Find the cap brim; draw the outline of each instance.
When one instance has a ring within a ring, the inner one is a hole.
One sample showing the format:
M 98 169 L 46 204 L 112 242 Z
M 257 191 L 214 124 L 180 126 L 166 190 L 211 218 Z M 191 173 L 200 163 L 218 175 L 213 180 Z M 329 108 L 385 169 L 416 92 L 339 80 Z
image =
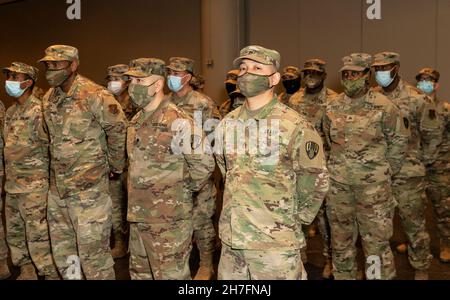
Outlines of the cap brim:
M 126 73 L 123 74 L 110 74 L 105 77 L 105 79 L 110 79 L 112 77 L 116 77 L 131 76 Z
M 318 68 L 312 67 L 309 67 L 302 69 L 301 72 L 310 71 L 317 71 L 322 73 L 326 72 L 325 71 Z
M 64 59 L 55 57 L 53 56 L 48 55 L 38 61 L 39 63 L 49 61 L 73 61 L 69 59 Z
M 11 72 L 22 74 L 23 74 L 27 75 L 31 77 L 30 75 L 22 71 L 18 68 L 12 67 L 6 67 L 2 69 L 3 74 L 4 73 Z
M 382 66 L 393 64 L 396 62 L 374 62 L 371 66 L 371 67 Z
M 343 66 L 345 67 L 341 68 L 340 72 L 347 71 L 354 71 L 361 72 L 367 69 L 363 67 L 353 66 Z
M 274 65 L 271 63 L 267 63 L 267 62 L 263 60 L 259 57 L 255 55 L 245 55 L 247 56 L 242 56 L 235 59 L 233 63 L 235 67 L 239 67 L 242 61 L 242 60 L 246 59 L 250 60 L 266 65 Z
M 140 70 L 129 70 L 129 71 L 122 75 L 120 76 L 127 76 L 136 77 L 140 78 L 147 77 L 151 76 Z
M 178 68 L 170 65 L 165 68 L 168 69 L 179 72 L 190 72 L 186 69 L 184 69 Z
M 6 68 L 2 68 L 2 72 L 4 73 L 11 72 L 17 72 L 17 71 L 13 69 L 15 68 L 10 67 L 4 67 Z
M 281 78 L 285 78 L 296 79 L 300 77 L 299 75 L 292 73 L 289 72 L 282 74 Z

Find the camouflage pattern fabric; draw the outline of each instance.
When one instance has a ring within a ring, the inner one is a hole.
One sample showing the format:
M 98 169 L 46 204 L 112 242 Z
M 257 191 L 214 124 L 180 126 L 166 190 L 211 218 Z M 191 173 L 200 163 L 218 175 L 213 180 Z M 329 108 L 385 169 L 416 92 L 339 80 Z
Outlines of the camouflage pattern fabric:
M 122 98 L 116 97 L 116 99 L 121 106 L 124 113 L 128 121 L 132 121 L 131 120 L 137 112 L 137 108 L 134 106 L 128 93 L 126 93 L 126 95 Z
M 359 185 L 348 185 L 332 180 L 327 205 L 327 214 L 330 221 L 333 263 L 333 275 L 336 280 L 357 280 L 357 264 L 356 260 L 357 254 L 356 242 L 359 232 L 361 236 L 363 249 L 366 259 L 373 255 L 381 259 L 381 280 L 388 280 L 394 279 L 396 275 L 394 257 L 389 242 L 393 234 L 393 220 L 395 203 L 392 197 L 391 185 L 390 181 Z M 366 269 L 370 266 L 366 265 Z
M 128 195 L 129 199 L 128 208 L 128 220 L 131 224 L 130 250 L 131 254 L 130 259 L 132 278 L 139 279 L 170 279 L 179 276 L 186 279 L 181 271 L 188 262 L 191 244 L 193 227 L 193 210 L 194 204 L 193 193 L 201 191 L 209 181 L 215 166 L 213 156 L 202 153 L 189 153 L 175 154 L 171 144 L 184 127 L 188 125 L 194 130 L 194 123 L 187 113 L 177 107 L 166 97 L 155 111 L 142 110 L 132 119 L 128 132 L 127 148 L 129 160 Z M 198 130 L 203 137 L 199 137 L 203 142 L 205 138 L 200 128 Z M 193 143 L 192 147 L 196 149 L 201 146 Z M 143 260 L 150 266 L 146 268 Z M 163 266 L 168 266 L 165 271 Z M 147 272 L 152 269 L 152 273 Z
M 118 179 L 114 180 L 110 180 L 109 184 L 112 203 L 112 228 L 114 237 L 116 242 L 120 240 L 125 241 L 129 231 L 128 227 L 127 218 L 127 199 L 126 180 L 127 172 L 124 172 Z
M 325 133 L 323 132 L 322 123 L 323 118 L 326 111 L 326 107 L 333 97 L 338 95 L 332 90 L 324 87 L 321 91 L 315 94 L 310 94 L 306 93 L 305 89 L 302 89 L 292 97 L 287 105 L 306 118 L 315 128 L 322 138 L 325 156 L 328 160 L 329 152 L 329 148 L 325 138 Z M 330 228 L 326 214 L 326 198 L 324 203 L 317 216 L 317 222 L 320 234 L 321 234 L 323 245 L 323 255 L 327 258 L 331 258 L 331 251 Z M 317 68 L 324 66 L 313 60 L 310 62 L 305 63 L 305 68 Z
M 378 87 L 373 90 L 381 92 L 400 109 L 405 119 L 404 121 L 411 132 L 411 137 L 407 149 L 407 155 L 400 172 L 396 177 L 405 178 L 418 177 L 422 177 L 426 175 L 425 165 L 431 164 L 436 160 L 438 151 L 438 146 L 442 141 L 442 136 L 440 129 L 442 124 L 436 110 L 436 107 L 431 100 L 417 89 L 401 79 L 398 86 L 395 90 L 388 94 Z
M 328 166 L 332 180 L 332 185 L 327 204 L 327 215 L 330 220 L 333 263 L 333 273 L 336 279 L 356 279 L 356 241 L 358 230 L 362 237 L 366 257 L 373 255 L 380 257 L 382 265 L 382 279 L 392 279 L 395 275 L 395 268 L 389 242 L 392 235 L 392 221 L 395 204 L 391 192 L 391 174 L 398 173 L 405 155 L 405 150 L 410 134 L 403 121 L 401 113 L 397 107 L 381 94 L 370 91 L 359 99 L 351 99 L 343 93 L 332 99 L 326 109 L 323 124 L 323 128 L 330 151 Z
M 426 224 L 426 202 L 424 198 L 425 184 L 423 177 L 406 178 L 396 178 L 393 183 L 392 187 L 394 197 L 398 203 L 398 207 L 401 223 L 407 237 L 408 243 L 408 253 L 409 261 L 412 267 L 417 270 L 427 270 L 431 265 L 432 257 L 430 250 L 430 237 L 427 231 Z
M 306 245 L 301 228 L 303 224 L 309 224 L 314 220 L 328 190 L 328 173 L 326 169 L 321 139 L 312 126 L 294 111 L 279 102 L 276 97 L 269 104 L 252 114 L 245 105 L 229 114 L 220 124 L 216 132 L 216 159 L 225 180 L 224 202 L 219 224 L 219 230 L 222 243 L 236 250 L 298 250 Z M 237 142 L 236 123 L 242 124 L 255 119 L 261 121 L 265 120 L 269 123 L 279 123 L 279 130 L 273 128 L 274 132 L 270 133 L 271 129 L 266 128 L 270 135 L 279 134 L 279 147 L 274 149 L 273 155 L 261 154 L 250 154 L 248 150 L 250 141 L 248 134 L 239 141 L 246 151 L 239 155 L 236 148 L 230 149 L 226 145 L 230 143 L 236 147 Z M 276 277 L 275 273 L 266 275 Z
M 332 180 L 351 185 L 358 185 L 384 182 L 390 179 L 393 174 L 397 174 L 401 168 L 410 133 L 398 108 L 384 96 L 371 90 L 363 97 L 357 100 L 351 99 L 344 94 L 340 95 L 332 100 L 327 107 L 326 113 L 324 117 L 323 128 L 330 151 L 330 156 L 328 162 L 328 167 Z
M 217 193 L 212 176 L 209 180 L 202 191 L 194 195 L 194 236 L 198 247 L 202 256 L 204 255 L 211 254 L 215 249 L 215 241 L 216 233 L 213 225 L 212 218 L 216 210 L 216 195 Z M 196 91 L 189 91 L 185 96 L 180 98 L 174 92 L 170 96 L 171 101 L 179 108 L 186 112 L 190 118 L 195 119 L 195 113 L 202 112 L 202 119 L 198 121 L 201 121 L 203 125 L 208 120 L 221 117 L 216 106 L 212 99 L 203 94 Z M 211 132 L 206 132 L 204 133 L 208 134 Z
M 233 249 L 225 244 L 223 244 L 218 273 L 218 280 L 307 280 L 307 273 L 303 264 L 298 250 L 243 250 Z
M 119 104 L 108 91 L 80 75 L 77 75 L 67 95 L 59 88 L 53 88 L 48 91 L 43 101 L 45 119 L 50 135 L 51 171 L 48 207 L 48 219 L 54 257 L 60 273 L 66 280 L 69 276 L 67 271 L 69 267 L 68 257 L 73 255 L 79 257 L 84 276 L 88 279 L 114 279 L 113 261 L 110 253 L 109 242 L 111 227 L 111 199 L 109 193 L 109 177 L 110 171 L 119 174 L 123 172 L 125 165 L 125 148 L 127 120 Z
M 315 94 L 309 94 L 305 92 L 305 89 L 301 89 L 294 97 L 293 96 L 287 105 L 303 116 L 314 126 L 317 131 L 321 136 L 324 143 L 326 157 L 328 157 L 329 149 L 325 139 L 325 135 L 322 128 L 322 123 L 323 117 L 326 111 L 326 106 L 331 100 L 333 98 L 337 96 L 337 93 L 330 89 L 324 87 L 319 93 Z
M 4 151 L 5 169 L 6 174 L 5 191 L 10 194 L 33 193 L 47 193 L 49 184 L 49 156 L 48 152 L 49 142 L 49 138 L 43 116 L 41 100 L 32 95 L 22 105 L 16 104 L 12 105 L 6 112 L 4 131 L 3 132 L 5 147 Z
M 13 62 L 10 67 L 7 67 L 2 69 L 3 73 L 13 72 L 16 73 L 20 73 L 28 75 L 33 81 L 37 80 L 38 73 L 38 69 L 32 66 L 19 62 Z
M 7 242 L 11 252 L 11 256 L 13 264 L 18 267 L 33 263 L 36 267 L 40 276 L 45 276 L 58 277 L 57 269 L 52 257 L 47 220 L 47 191 L 43 192 L 13 194 L 7 193 L 5 203 L 5 210 L 7 233 Z
M 0 181 L 3 182 L 5 171 L 4 173 L 3 152 L 4 147 L 3 134 L 3 130 L 5 115 L 5 109 L 4 105 L 2 101 L 0 101 L 0 132 L 1 136 L 0 139 Z M 6 259 L 8 255 L 8 249 L 6 245 L 5 234 L 2 217 L 3 215 L 3 197 L 0 197 L 0 260 Z M 3 190 L 3 184 L 0 184 L 0 195 Z
M 427 191 L 428 198 L 432 201 L 435 213 L 439 237 L 444 240 L 450 243 L 450 105 L 448 102 L 437 100 L 437 111 L 443 121 L 442 131 L 443 141 L 439 148 L 439 150 L 436 162 L 429 167 L 427 171 L 428 186 Z
M 11 251 L 11 255 L 14 265 L 21 266 L 33 262 L 41 276 L 57 276 L 56 267 L 53 262 L 51 251 L 47 220 L 47 195 L 49 183 L 49 160 L 48 149 L 49 139 L 44 121 L 41 101 L 32 95 L 21 105 L 16 103 L 7 110 L 3 133 L 5 145 L 4 150 L 6 181 L 5 185 L 6 199 L 7 240 Z
M 186 220 L 169 224 L 157 224 L 135 223 L 130 223 L 130 241 L 129 245 L 130 251 L 130 274 L 132 280 L 191 280 L 191 275 L 189 265 L 189 259 L 192 247 L 192 221 Z
M 411 134 L 407 148 L 406 158 L 399 173 L 394 176 L 393 190 L 396 200 L 399 204 L 399 214 L 402 220 L 403 228 L 408 238 L 410 250 L 408 253 L 411 264 L 417 269 L 427 269 L 430 265 L 430 238 L 425 226 L 425 212 L 426 203 L 422 200 L 422 195 L 425 191 L 423 183 L 416 186 L 417 182 L 423 180 L 426 174 L 426 170 L 425 166 L 431 164 L 436 160 L 438 152 L 438 146 L 442 141 L 442 135 L 440 129 L 442 125 L 434 103 L 424 94 L 417 89 L 406 82 L 401 80 L 395 90 L 390 93 L 386 93 L 378 87 L 377 90 L 383 92 L 401 111 L 405 119 L 404 123 L 410 128 Z

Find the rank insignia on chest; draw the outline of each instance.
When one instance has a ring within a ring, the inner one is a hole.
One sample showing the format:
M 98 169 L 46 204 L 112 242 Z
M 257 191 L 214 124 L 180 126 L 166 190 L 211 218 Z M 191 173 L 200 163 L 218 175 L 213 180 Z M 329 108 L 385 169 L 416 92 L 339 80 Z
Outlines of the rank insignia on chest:
M 320 148 L 320 147 L 317 143 L 310 141 L 311 142 L 307 142 L 305 148 L 306 148 L 306 152 L 308 156 L 309 159 L 312 160 L 318 155 Z

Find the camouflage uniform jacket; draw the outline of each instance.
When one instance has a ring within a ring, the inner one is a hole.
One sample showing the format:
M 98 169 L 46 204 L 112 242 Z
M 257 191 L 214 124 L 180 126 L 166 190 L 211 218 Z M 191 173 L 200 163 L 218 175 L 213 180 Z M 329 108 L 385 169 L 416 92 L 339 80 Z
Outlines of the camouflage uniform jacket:
M 435 104 L 431 101 L 432 100 L 416 88 L 401 80 L 397 88 L 392 92 L 385 95 L 400 109 L 411 132 L 411 136 L 407 147 L 406 158 L 403 164 L 402 168 L 397 177 L 402 178 L 421 177 L 426 175 L 425 165 L 433 163 L 436 159 L 438 150 L 438 146 L 442 141 L 442 136 L 440 129 L 442 124 L 436 110 Z M 374 90 L 382 92 L 384 91 L 379 87 Z
M 361 185 L 382 182 L 390 180 L 392 175 L 399 172 L 404 158 L 410 132 L 406 128 L 401 113 L 397 107 L 383 95 L 373 91 L 370 91 L 360 99 L 351 99 L 343 93 L 332 100 L 327 107 L 323 123 L 323 127 L 330 150 L 330 156 L 328 162 L 328 168 L 332 179 L 343 184 L 354 185 Z
M 50 137 L 51 169 L 51 181 L 56 180 L 55 184 L 61 197 L 66 197 L 74 195 L 101 184 L 107 184 L 109 172 L 122 173 L 125 165 L 125 152 L 127 120 L 119 104 L 112 95 L 100 86 L 78 74 L 67 95 L 59 88 L 52 88 L 48 91 L 43 100 L 44 116 L 48 129 Z
M 198 191 L 204 186 L 214 170 L 215 164 L 212 154 L 204 154 L 188 153 L 174 154 L 172 147 L 172 143 L 180 132 L 185 123 L 180 123 L 180 119 L 189 124 L 192 130 L 194 125 L 192 119 L 182 110 L 177 107 L 167 97 L 154 112 L 148 112 L 142 110 L 133 118 L 128 129 L 127 148 L 129 160 L 128 193 L 129 202 L 128 207 L 128 221 L 157 224 L 170 223 L 192 219 L 193 198 L 192 193 Z
M 137 110 L 133 105 L 131 99 L 131 98 L 127 93 L 124 98 L 125 99 L 118 99 L 118 97 L 116 97 L 116 99 L 119 103 L 121 105 L 122 109 L 125 114 L 128 121 L 132 121 L 131 120 L 134 116 L 136 114 Z
M 13 194 L 39 192 L 45 192 L 48 190 L 49 176 L 49 139 L 47 130 L 44 121 L 41 100 L 32 95 L 21 105 L 15 104 L 8 109 L 6 113 L 3 135 L 5 146 L 4 151 L 6 178 L 5 187 L 5 191 Z
M 311 125 L 297 113 L 274 98 L 271 102 L 256 113 L 248 111 L 246 104 L 230 113 L 220 124 L 216 132 L 216 159 L 225 180 L 225 187 L 222 212 L 219 225 L 221 241 L 235 249 L 259 250 L 284 249 L 299 249 L 305 246 L 305 239 L 301 228 L 302 224 L 309 224 L 314 220 L 328 190 L 328 174 L 325 164 L 321 138 Z M 255 152 L 251 151 L 251 140 L 259 134 L 246 133 L 244 137 L 238 139 L 237 124 L 249 124 L 249 122 L 260 124 L 258 131 L 260 135 L 264 133 L 269 140 Z M 241 151 L 229 147 L 231 133 L 231 147 L 244 146 L 247 151 Z M 260 125 L 267 122 L 267 127 Z
M 4 164 L 3 149 L 4 151 L 4 141 L 3 132 L 5 116 L 5 107 L 2 101 L 0 101 L 0 135 L 1 133 L 0 140 L 0 180 L 5 175 Z M 2 192 L 2 188 L 0 187 L 0 193 Z M 2 184 L 0 184 L 0 186 L 2 186 Z M 1 200 L 0 202 L 1 204 Z M 1 212 L 1 208 L 0 210 Z
M 184 111 L 195 121 L 197 121 L 195 117 L 194 113 L 198 112 L 202 112 L 202 126 L 208 120 L 214 118 L 219 119 L 220 115 L 214 101 L 207 96 L 197 91 L 191 90 L 184 97 L 180 98 L 174 93 L 170 94 L 171 101 L 178 107 Z
M 322 126 L 322 122 L 326 109 L 326 107 L 332 98 L 337 96 L 337 93 L 330 89 L 324 87 L 319 93 L 313 94 L 307 94 L 303 88 L 297 93 L 296 97 L 291 98 L 288 105 L 290 107 L 306 118 L 315 128 L 321 136 L 324 144 L 325 152 L 326 156 L 328 156 L 329 148 L 326 142 L 325 137 Z
M 439 146 L 439 150 L 436 162 L 430 167 L 434 172 L 439 173 L 450 173 L 450 104 L 445 101 L 437 101 L 437 111 L 440 116 L 443 122 L 442 131 L 441 129 L 442 135 L 442 142 Z

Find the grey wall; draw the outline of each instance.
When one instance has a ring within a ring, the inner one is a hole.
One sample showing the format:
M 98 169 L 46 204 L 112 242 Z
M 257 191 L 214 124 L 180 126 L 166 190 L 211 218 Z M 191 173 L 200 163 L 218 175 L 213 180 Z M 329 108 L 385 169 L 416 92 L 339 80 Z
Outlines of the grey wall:
M 225 96 L 223 90 L 224 69 L 231 67 L 231 56 L 244 41 L 250 44 L 259 44 L 281 51 L 283 67 L 291 64 L 301 66 L 304 60 L 313 57 L 321 57 L 329 62 L 329 86 L 341 92 L 338 71 L 342 64 L 341 58 L 349 53 L 363 51 L 373 54 L 385 50 L 398 51 L 402 56 L 402 73 L 407 80 L 413 81 L 415 73 L 421 68 L 427 66 L 438 68 L 442 72 L 441 96 L 450 99 L 450 33 L 450 0 L 382 0 L 382 20 L 370 21 L 366 18 L 367 0 L 211 0 L 213 5 L 205 6 L 206 0 L 174 0 L 168 1 L 146 0 L 82 0 L 82 21 L 69 21 L 66 17 L 66 0 L 24 0 L 0 6 L 0 41 L 0 66 L 5 66 L 16 60 L 36 65 L 48 45 L 59 43 L 71 44 L 79 48 L 81 56 L 80 72 L 102 84 L 107 66 L 118 63 L 127 63 L 130 59 L 138 57 L 159 57 L 165 60 L 172 56 L 185 56 L 194 58 L 197 63 L 196 68 L 207 73 L 207 91 L 218 103 Z M 1 83 L 0 98 L 8 105 L 12 100 L 7 97 Z M 209 69 L 206 64 L 207 59 L 214 59 L 215 66 Z M 42 72 L 38 85 L 47 88 Z M 246 10 L 241 15 L 236 10 Z M 233 6 L 226 1 L 236 2 Z
M 275 2 L 270 0 L 248 0 L 248 21 L 249 43 L 260 44 L 279 50 L 282 55 L 283 65 L 301 65 L 307 58 L 320 57 L 326 60 L 329 66 L 329 86 L 340 91 L 338 71 L 342 65 L 341 58 L 349 53 L 362 51 L 372 54 L 386 50 L 399 52 L 401 56 L 401 72 L 407 80 L 414 82 L 415 75 L 422 67 L 433 67 L 442 72 L 441 97 L 450 98 L 450 78 L 448 74 L 450 70 L 450 0 L 382 0 L 382 20 L 367 20 L 366 13 L 368 6 L 365 0 L 284 0 Z
M 35 61 L 43 57 L 45 48 L 53 44 L 67 44 L 75 46 L 80 50 L 80 73 L 100 83 L 104 82 L 106 68 L 111 65 L 121 63 L 128 63 L 131 59 L 141 57 L 158 57 L 167 61 L 171 56 L 185 56 L 194 58 L 197 63 L 197 68 L 201 68 L 201 13 L 200 0 L 173 0 L 169 1 L 141 0 L 82 0 L 81 21 L 71 21 L 66 18 L 67 5 L 65 0 L 26 0 L 0 6 L 0 22 L 2 29 L 0 33 L 0 66 L 7 66 L 13 61 L 22 61 L 36 66 L 43 70 Z M 5 95 L 3 84 L 0 84 L 0 97 L 7 105 L 11 103 L 11 99 Z M 37 85 L 47 87 L 42 71 Z M 180 13 L 173 13 L 175 7 Z

